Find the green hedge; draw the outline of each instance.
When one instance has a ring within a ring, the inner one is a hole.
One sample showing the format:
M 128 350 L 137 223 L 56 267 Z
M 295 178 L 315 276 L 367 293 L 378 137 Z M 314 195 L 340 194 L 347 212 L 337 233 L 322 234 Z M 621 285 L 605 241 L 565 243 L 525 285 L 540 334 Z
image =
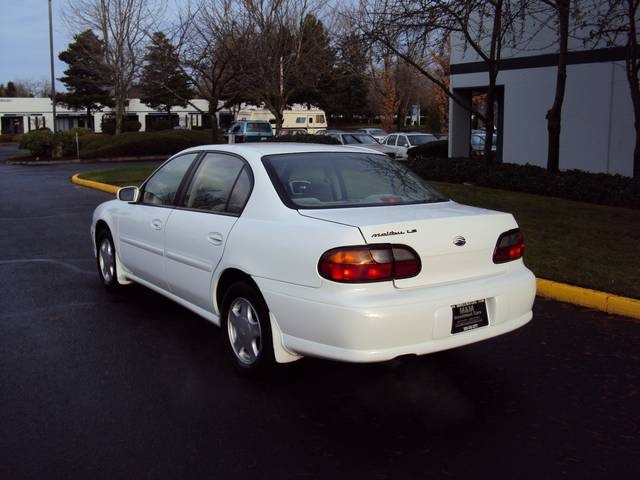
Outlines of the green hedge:
M 283 135 L 271 137 L 265 141 L 272 142 L 281 142 L 304 143 L 327 144 L 341 144 L 337 139 L 325 135 L 303 134 L 297 134 L 293 135 Z
M 462 159 L 430 158 L 422 156 L 415 158 L 412 167 L 419 175 L 428 180 L 455 183 L 472 183 L 480 186 L 556 197 L 598 204 L 634 208 L 640 208 L 640 180 L 622 176 L 571 170 L 554 174 L 541 167 L 531 165 L 497 164 L 479 159 Z
M 180 130 L 164 130 L 156 132 L 129 132 L 114 136 L 99 134 L 87 135 L 80 138 L 80 155 L 82 159 L 133 156 L 172 155 L 186 148 L 210 143 L 210 132 L 206 131 Z
M 66 131 L 54 133 L 46 127 L 38 130 L 31 131 L 21 136 L 19 144 L 20 148 L 29 150 L 34 157 L 42 157 L 47 159 L 51 158 L 54 146 L 60 145 L 62 149 L 62 155 L 65 157 L 72 157 L 76 156 L 76 144 L 75 137 L 77 132 L 79 139 L 85 136 L 91 135 L 94 131 L 84 128 L 76 128 Z
M 5 134 L 0 134 L 0 143 L 15 143 L 19 142 L 23 134 L 15 134 L 3 133 Z
M 115 117 L 111 115 L 103 115 L 101 122 L 101 128 L 103 133 L 111 135 L 115 135 L 116 125 Z M 140 131 L 141 127 L 141 123 L 136 120 L 131 120 L 124 118 L 122 126 L 123 132 L 136 132 Z
M 410 159 L 414 159 L 418 157 L 427 157 L 446 158 L 448 155 L 448 140 L 439 140 L 416 146 L 408 149 L 407 154 Z
M 34 130 L 22 135 L 19 142 L 19 148 L 29 150 L 33 156 L 50 158 L 53 148 L 56 143 L 56 137 L 50 129 L 46 128 L 41 128 L 43 129 Z

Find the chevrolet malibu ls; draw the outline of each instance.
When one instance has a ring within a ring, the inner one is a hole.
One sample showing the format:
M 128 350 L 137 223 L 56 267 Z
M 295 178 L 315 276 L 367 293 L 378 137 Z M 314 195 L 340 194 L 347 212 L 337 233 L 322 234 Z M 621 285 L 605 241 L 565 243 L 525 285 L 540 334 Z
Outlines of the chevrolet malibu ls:
M 458 204 L 441 195 L 406 168 L 382 154 L 360 147 L 262 143 L 254 144 L 201 146 L 183 151 L 165 162 L 138 188 L 129 186 L 118 190 L 117 199 L 96 207 L 91 230 L 100 278 L 109 291 L 133 282 L 149 287 L 221 327 L 229 357 L 240 371 L 255 371 L 271 363 L 292 361 L 306 355 L 352 362 L 381 361 L 408 354 L 419 355 L 469 344 L 514 330 L 531 320 L 536 281 L 523 262 L 524 240 L 512 215 Z

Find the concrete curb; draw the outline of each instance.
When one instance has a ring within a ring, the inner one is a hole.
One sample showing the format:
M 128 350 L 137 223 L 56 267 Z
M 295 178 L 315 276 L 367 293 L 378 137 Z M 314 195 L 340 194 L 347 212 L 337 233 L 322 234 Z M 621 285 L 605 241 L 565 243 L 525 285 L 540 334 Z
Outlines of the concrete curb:
M 71 177 L 71 181 L 75 184 L 94 189 L 113 194 L 115 195 L 119 187 L 112 185 L 93 181 L 80 178 L 78 173 Z
M 590 308 L 611 314 L 624 316 L 636 319 L 640 319 L 640 300 L 616 295 L 609 293 L 570 285 L 545 279 L 537 278 L 537 294 L 543 297 Z
M 581 306 L 608 313 L 636 319 L 640 319 L 640 300 L 621 296 L 544 279 L 537 277 L 537 295 L 554 300 Z M 77 174 L 72 177 L 72 183 L 114 194 L 118 191 L 118 187 L 103 183 L 82 179 Z

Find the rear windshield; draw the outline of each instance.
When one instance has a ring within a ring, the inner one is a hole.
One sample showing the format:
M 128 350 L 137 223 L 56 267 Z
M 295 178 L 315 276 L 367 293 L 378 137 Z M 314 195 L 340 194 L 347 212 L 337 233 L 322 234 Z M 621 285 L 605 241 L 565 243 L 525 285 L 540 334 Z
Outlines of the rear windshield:
M 275 187 L 284 203 L 291 208 L 309 209 L 399 205 L 437 202 L 448 200 L 432 188 L 405 166 L 382 155 L 350 152 L 323 152 L 270 155 L 263 157 L 263 162 Z
M 343 134 L 342 136 L 344 144 L 348 145 L 369 144 L 376 144 L 378 143 L 374 138 L 367 134 Z
M 272 132 L 270 124 L 265 122 L 248 122 L 246 128 L 246 132 L 250 132 L 271 133 Z

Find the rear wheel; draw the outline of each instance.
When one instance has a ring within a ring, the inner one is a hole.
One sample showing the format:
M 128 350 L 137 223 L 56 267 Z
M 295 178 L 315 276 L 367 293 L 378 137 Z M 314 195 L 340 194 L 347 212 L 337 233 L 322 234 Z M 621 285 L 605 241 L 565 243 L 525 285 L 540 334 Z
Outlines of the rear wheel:
M 114 243 L 111 235 L 108 230 L 102 230 L 97 237 L 97 264 L 99 276 L 104 287 L 109 291 L 114 292 L 120 289 L 123 285 L 118 282 L 117 276 L 116 253 Z
M 235 367 L 240 373 L 247 374 L 264 370 L 274 363 L 274 357 L 268 307 L 261 295 L 253 286 L 244 282 L 238 282 L 231 285 L 224 296 L 222 311 L 222 326 L 226 349 Z

